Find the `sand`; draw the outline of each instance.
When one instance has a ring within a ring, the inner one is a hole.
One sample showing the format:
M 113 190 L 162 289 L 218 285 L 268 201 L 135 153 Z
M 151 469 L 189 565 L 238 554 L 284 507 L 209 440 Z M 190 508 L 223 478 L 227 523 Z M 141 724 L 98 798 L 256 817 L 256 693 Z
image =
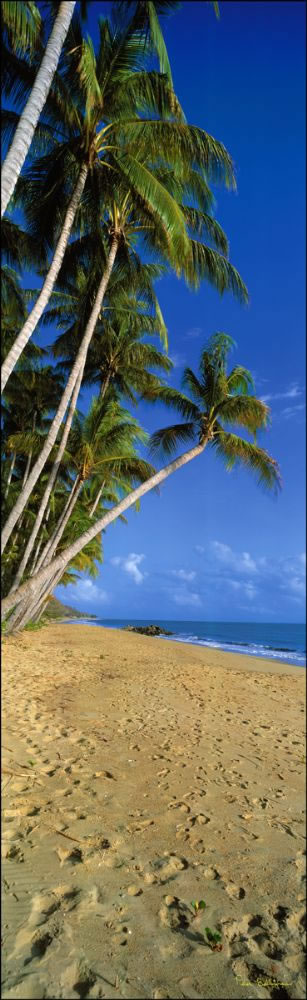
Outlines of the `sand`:
M 2 998 L 232 998 L 300 998 L 304 996 L 304 771 L 304 670 L 271 662 L 90 626 L 57 624 L 3 641 L 3 712 L 2 749 L 3 821 L 2 829 L 3 893 L 2 947 L 3 951 Z M 210 947 L 204 927 L 221 934 L 219 949 Z M 203 899 L 207 906 L 195 915 L 190 902 Z

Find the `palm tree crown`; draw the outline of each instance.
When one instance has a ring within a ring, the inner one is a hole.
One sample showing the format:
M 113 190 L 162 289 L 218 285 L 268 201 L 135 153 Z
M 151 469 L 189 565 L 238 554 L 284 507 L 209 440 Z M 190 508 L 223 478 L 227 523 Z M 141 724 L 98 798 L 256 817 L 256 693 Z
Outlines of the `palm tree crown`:
M 201 353 L 198 376 L 190 368 L 186 368 L 183 375 L 183 387 L 189 391 L 190 396 L 168 387 L 162 387 L 154 391 L 153 397 L 174 408 L 185 418 L 185 422 L 158 430 L 151 438 L 151 448 L 153 452 L 160 449 L 169 456 L 175 451 L 179 443 L 192 441 L 213 447 L 215 451 L 226 463 L 226 468 L 230 471 L 236 463 L 240 463 L 256 474 L 259 483 L 270 489 L 277 490 L 280 486 L 280 476 L 277 463 L 267 452 L 256 443 L 256 432 L 267 427 L 269 416 L 269 409 L 266 404 L 251 394 L 254 385 L 251 373 L 244 367 L 237 365 L 227 374 L 227 357 L 235 342 L 225 333 L 215 333 Z M 239 427 L 255 437 L 253 441 L 247 440 L 228 428 L 231 427 Z

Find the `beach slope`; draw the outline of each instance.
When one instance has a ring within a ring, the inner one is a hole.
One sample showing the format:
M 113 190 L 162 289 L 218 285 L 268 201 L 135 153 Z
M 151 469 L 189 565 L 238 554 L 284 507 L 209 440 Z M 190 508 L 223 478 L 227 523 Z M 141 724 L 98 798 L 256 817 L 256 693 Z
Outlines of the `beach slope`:
M 304 764 L 305 671 L 281 664 L 97 627 L 59 624 L 3 641 L 3 696 L 2 763 L 3 951 L 2 998 L 195 998 L 301 998 L 304 994 Z M 190 902 L 202 900 L 207 904 L 195 914 Z

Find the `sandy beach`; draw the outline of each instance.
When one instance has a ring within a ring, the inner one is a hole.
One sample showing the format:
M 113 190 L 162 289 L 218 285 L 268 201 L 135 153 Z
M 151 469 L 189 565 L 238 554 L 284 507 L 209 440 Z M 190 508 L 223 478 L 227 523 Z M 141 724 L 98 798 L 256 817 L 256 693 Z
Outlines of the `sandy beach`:
M 13 998 L 236 998 L 300 998 L 304 996 L 305 883 L 304 876 L 305 671 L 278 663 L 85 625 L 56 624 L 3 641 L 2 819 L 3 899 L 2 936 L 2 998 Z M 217 947 L 211 946 L 205 928 L 222 935 Z M 201 900 L 207 905 L 195 914 L 190 902 Z

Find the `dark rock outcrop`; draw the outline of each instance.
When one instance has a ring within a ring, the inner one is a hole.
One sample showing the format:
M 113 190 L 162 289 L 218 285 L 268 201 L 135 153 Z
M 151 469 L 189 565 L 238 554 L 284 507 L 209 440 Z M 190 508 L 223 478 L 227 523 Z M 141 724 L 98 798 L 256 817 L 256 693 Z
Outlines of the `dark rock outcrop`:
M 152 625 L 145 626 L 135 626 L 129 625 L 124 627 L 123 631 L 124 630 L 141 634 L 150 636 L 154 636 L 165 635 L 167 636 L 175 634 L 170 631 L 166 630 L 162 628 L 157 625 Z

